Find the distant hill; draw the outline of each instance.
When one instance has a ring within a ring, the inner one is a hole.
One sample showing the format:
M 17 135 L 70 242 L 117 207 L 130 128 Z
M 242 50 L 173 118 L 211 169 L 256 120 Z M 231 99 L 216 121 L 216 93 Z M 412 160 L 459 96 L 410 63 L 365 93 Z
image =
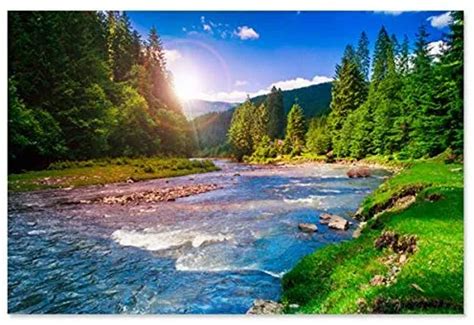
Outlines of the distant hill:
M 215 102 L 195 99 L 194 100 L 190 100 L 183 103 L 183 112 L 189 121 L 199 116 L 212 112 L 221 112 L 226 111 L 238 105 L 239 103 Z
M 322 115 L 328 110 L 331 99 L 332 82 L 327 83 L 324 83 L 290 90 L 282 91 L 285 111 L 287 114 L 296 101 L 303 109 L 307 118 Z M 262 95 L 250 99 L 256 104 L 259 104 L 265 100 L 266 95 Z
M 236 104 L 232 104 L 232 108 L 222 112 L 213 112 L 199 116 L 193 119 L 192 122 L 200 148 L 205 149 L 220 147 L 225 145 L 227 138 L 227 134 Z M 284 91 L 282 91 L 285 112 L 288 113 L 292 105 L 296 102 L 303 108 L 306 117 L 309 118 L 322 115 L 328 112 L 331 99 L 331 83 L 325 83 L 307 87 Z M 251 98 L 251 101 L 258 105 L 265 100 L 266 95 Z
M 233 113 L 235 108 L 232 108 L 223 112 L 213 112 L 205 114 L 194 119 L 191 122 L 195 132 L 199 147 L 201 150 L 205 149 L 218 147 L 224 145 L 226 142 L 228 129 L 229 129 Z

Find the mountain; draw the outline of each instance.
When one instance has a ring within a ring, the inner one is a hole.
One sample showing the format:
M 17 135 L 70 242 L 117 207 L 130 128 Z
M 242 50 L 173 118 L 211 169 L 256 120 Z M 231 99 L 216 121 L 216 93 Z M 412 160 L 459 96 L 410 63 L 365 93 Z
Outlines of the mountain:
M 228 131 L 236 104 L 232 104 L 231 108 L 227 110 L 219 112 L 214 111 L 194 118 L 191 122 L 194 128 L 198 142 L 202 153 L 212 155 L 218 154 L 225 150 Z M 282 90 L 285 112 L 288 113 L 292 105 L 296 102 L 303 108 L 306 118 L 310 118 L 328 113 L 331 99 L 331 91 L 332 83 L 324 83 L 301 88 L 283 91 Z M 266 99 L 266 94 L 249 99 L 253 102 L 258 105 Z
M 306 118 L 322 115 L 328 110 L 331 99 L 332 82 L 327 83 L 324 83 L 296 89 L 282 91 L 285 112 L 288 113 L 292 105 L 296 102 L 303 108 Z M 257 105 L 258 105 L 266 99 L 266 95 L 262 95 L 250 99 Z
M 196 99 L 184 101 L 183 105 L 183 112 L 189 121 L 199 116 L 212 112 L 221 112 L 226 111 L 238 105 L 238 103 L 219 102 L 215 102 Z
M 207 153 L 206 155 L 216 156 L 216 150 L 210 151 L 207 149 L 222 147 L 225 145 L 227 137 L 227 133 L 231 123 L 233 113 L 235 108 L 232 108 L 223 112 L 212 112 L 197 117 L 191 121 L 191 123 L 194 129 L 198 145 L 201 151 Z

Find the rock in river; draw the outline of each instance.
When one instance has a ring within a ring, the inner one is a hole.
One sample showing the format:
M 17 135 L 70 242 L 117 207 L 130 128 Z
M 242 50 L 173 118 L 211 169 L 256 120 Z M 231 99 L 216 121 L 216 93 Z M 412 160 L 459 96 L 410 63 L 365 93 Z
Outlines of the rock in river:
M 320 223 L 323 224 L 327 224 L 329 228 L 340 230 L 347 230 L 349 227 L 349 222 L 345 219 L 339 216 L 331 214 L 323 213 L 320 217 Z
M 283 305 L 274 301 L 268 300 L 256 299 L 251 307 L 247 312 L 247 314 L 260 315 L 277 314 L 281 314 L 283 310 Z
M 370 175 L 370 169 L 367 167 L 362 166 L 360 167 L 354 167 L 348 170 L 347 175 L 350 178 L 356 178 L 369 177 Z
M 299 229 L 304 232 L 310 233 L 317 232 L 318 230 L 317 226 L 315 224 L 307 223 L 300 223 L 298 226 Z

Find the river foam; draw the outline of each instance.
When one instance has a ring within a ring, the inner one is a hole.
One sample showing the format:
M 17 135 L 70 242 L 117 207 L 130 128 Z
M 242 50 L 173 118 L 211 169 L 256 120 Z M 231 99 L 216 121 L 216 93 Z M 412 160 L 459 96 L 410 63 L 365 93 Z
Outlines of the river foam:
M 204 244 L 220 242 L 232 239 L 232 236 L 228 236 L 221 233 L 213 234 L 209 233 L 197 232 L 192 231 L 188 232 L 180 230 L 178 231 L 169 231 L 159 232 L 147 231 L 125 230 L 121 229 L 115 231 L 112 235 L 112 239 L 123 246 L 130 246 L 140 248 L 151 251 L 158 251 L 183 246 L 189 244 L 196 248 L 200 247 Z

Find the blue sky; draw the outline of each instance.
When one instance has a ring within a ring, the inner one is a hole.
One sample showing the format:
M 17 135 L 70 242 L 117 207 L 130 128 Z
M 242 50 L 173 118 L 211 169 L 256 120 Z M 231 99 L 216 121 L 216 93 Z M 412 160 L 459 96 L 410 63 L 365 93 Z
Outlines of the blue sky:
M 151 26 L 155 25 L 162 38 L 168 61 L 168 67 L 173 74 L 177 91 L 183 99 L 196 98 L 229 101 L 241 101 L 247 94 L 254 95 L 264 93 L 274 84 L 284 89 L 290 89 L 326 81 L 333 77 L 335 65 L 339 62 L 346 44 L 356 44 L 362 30 L 368 34 L 372 51 L 379 28 L 383 25 L 401 41 L 405 33 L 413 44 L 418 27 L 424 23 L 427 27 L 430 42 L 439 41 L 448 30 L 449 13 L 441 11 L 419 12 L 346 12 L 338 11 L 298 12 L 175 12 L 131 11 L 127 12 L 134 27 L 145 37 Z

